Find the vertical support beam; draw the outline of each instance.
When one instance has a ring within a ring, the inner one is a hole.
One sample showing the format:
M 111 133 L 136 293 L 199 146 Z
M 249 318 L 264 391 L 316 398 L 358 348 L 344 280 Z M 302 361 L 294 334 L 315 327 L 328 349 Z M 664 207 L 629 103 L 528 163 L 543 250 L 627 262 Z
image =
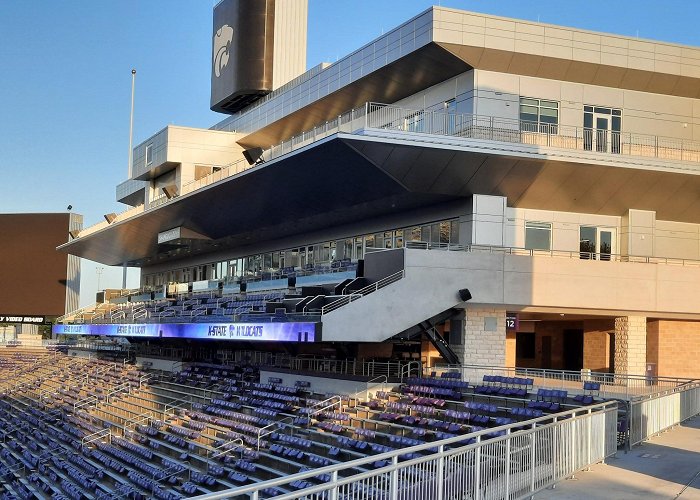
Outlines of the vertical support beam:
M 614 354 L 615 364 L 615 372 L 636 375 L 644 375 L 646 368 L 646 317 L 642 316 L 627 316 L 615 318 L 615 350 Z

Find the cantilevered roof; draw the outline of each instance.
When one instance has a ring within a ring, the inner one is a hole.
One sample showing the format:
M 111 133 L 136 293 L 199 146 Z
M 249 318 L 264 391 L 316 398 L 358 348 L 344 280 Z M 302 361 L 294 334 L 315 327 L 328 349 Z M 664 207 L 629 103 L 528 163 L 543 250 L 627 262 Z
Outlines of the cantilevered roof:
M 574 152 L 530 145 L 369 129 L 361 135 L 337 134 L 289 154 L 170 201 L 165 204 L 62 245 L 61 250 L 109 265 L 127 263 L 139 266 L 227 249 L 240 249 L 247 245 L 314 231 L 467 198 L 474 193 L 507 196 L 509 206 L 619 216 L 625 215 L 629 208 L 657 211 L 657 219 L 700 223 L 700 169 L 681 163 L 677 173 L 663 161 L 591 152 Z M 158 246 L 158 233 L 179 227 L 199 233 L 201 238 Z

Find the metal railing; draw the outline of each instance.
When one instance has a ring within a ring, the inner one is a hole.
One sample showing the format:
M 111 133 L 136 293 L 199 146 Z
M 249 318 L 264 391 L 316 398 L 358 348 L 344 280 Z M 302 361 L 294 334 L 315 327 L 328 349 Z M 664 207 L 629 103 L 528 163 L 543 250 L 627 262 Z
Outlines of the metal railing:
M 282 368 L 288 368 L 296 372 L 308 372 L 331 373 L 353 375 L 358 375 L 372 377 L 383 375 L 390 377 L 400 378 L 402 374 L 406 370 L 405 366 L 410 365 L 415 366 L 416 361 L 383 361 L 346 359 L 311 358 L 305 357 L 286 357 L 280 359 L 278 364 L 274 359 L 269 359 L 267 365 Z
M 439 376 L 444 372 L 460 372 L 462 379 L 474 385 L 482 383 L 484 375 L 499 375 L 509 377 L 533 378 L 534 387 L 557 388 L 570 391 L 583 391 L 583 382 L 593 382 L 600 383 L 599 396 L 607 398 L 620 398 L 629 399 L 633 397 L 657 393 L 666 390 L 673 390 L 691 382 L 690 379 L 663 377 L 651 377 L 638 375 L 598 372 L 587 370 L 574 371 L 534 368 L 486 366 L 478 365 L 449 365 L 437 364 L 431 368 L 424 369 L 426 375 L 432 372 Z
M 518 423 L 362 458 L 233 489 L 194 497 L 200 500 L 210 500 L 244 496 L 257 500 L 263 490 L 273 487 L 282 487 L 294 492 L 274 496 L 279 500 L 336 498 L 383 498 L 407 500 L 420 499 L 466 498 L 477 500 L 526 498 L 615 454 L 617 449 L 617 406 L 615 402 L 607 402 Z M 320 475 L 329 473 L 331 481 L 297 490 L 289 484 Z M 387 465 L 375 468 L 374 464 L 383 462 Z
M 576 126 L 553 124 L 542 124 L 510 118 L 410 109 L 377 103 L 369 103 L 366 118 L 366 127 L 387 130 L 482 140 L 495 141 L 549 147 L 615 156 L 649 157 L 661 160 L 671 160 L 689 162 L 700 162 L 700 142 L 691 140 L 625 132 L 605 131 Z M 665 164 L 666 168 L 697 171 L 698 165 L 673 165 Z
M 538 250 L 519 247 L 496 246 L 471 244 L 465 245 L 416 241 L 408 241 L 404 243 L 406 249 L 456 251 L 462 251 L 466 252 L 535 257 L 547 257 L 580 260 L 653 264 L 660 264 L 695 267 L 700 267 L 700 259 L 686 259 L 665 257 L 643 256 L 638 256 L 626 254 L 600 253 L 583 252 L 574 250 Z
M 674 388 L 661 391 L 648 395 L 632 398 L 628 417 L 629 435 L 629 444 L 633 446 L 678 424 L 700 413 L 700 381 L 692 381 Z
M 352 292 L 326 305 L 321 308 L 321 315 L 326 314 L 362 297 L 385 287 L 401 279 L 405 276 L 405 270 L 401 270 L 363 288 Z

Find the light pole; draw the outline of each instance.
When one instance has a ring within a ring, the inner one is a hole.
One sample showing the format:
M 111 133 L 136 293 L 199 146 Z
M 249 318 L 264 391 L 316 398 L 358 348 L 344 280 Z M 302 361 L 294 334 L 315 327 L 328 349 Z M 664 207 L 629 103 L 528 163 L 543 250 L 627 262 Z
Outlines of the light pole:
M 133 131 L 134 104 L 135 82 L 136 70 L 132 68 L 131 72 L 132 76 L 131 95 L 130 127 L 129 136 L 129 146 L 128 167 L 128 171 L 129 179 L 131 178 L 133 165 L 132 164 L 132 153 Z

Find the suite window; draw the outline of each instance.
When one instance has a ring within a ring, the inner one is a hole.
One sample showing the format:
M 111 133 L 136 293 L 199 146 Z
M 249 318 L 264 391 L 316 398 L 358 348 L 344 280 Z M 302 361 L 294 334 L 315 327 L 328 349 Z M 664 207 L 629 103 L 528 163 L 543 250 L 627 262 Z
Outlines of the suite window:
M 559 104 L 557 101 L 520 97 L 520 125 L 522 131 L 556 134 L 558 130 L 558 118 Z
M 146 160 L 146 165 L 149 165 L 153 163 L 153 144 L 148 144 L 146 147 L 146 154 L 145 152 Z
M 552 227 L 551 223 L 539 222 L 525 222 L 525 248 L 533 250 L 551 250 L 551 233 Z

